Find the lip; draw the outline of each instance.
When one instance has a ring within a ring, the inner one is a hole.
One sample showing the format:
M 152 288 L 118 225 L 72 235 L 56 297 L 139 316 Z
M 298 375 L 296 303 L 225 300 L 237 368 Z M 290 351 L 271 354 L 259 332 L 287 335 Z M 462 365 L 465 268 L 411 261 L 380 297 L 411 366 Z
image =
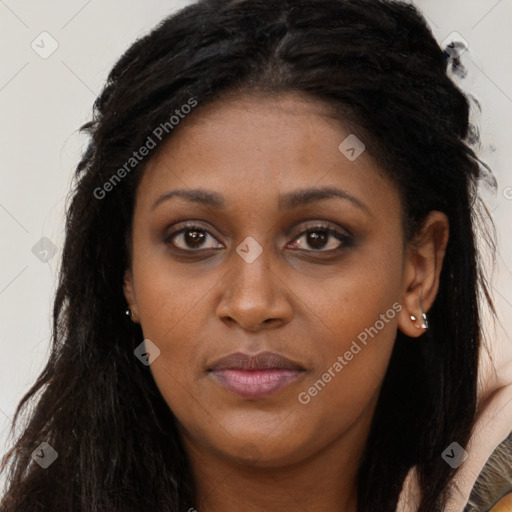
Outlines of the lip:
M 262 398 L 273 394 L 287 386 L 300 377 L 305 370 L 301 365 L 274 352 L 264 352 L 252 355 L 237 352 L 217 360 L 206 371 L 219 383 L 229 390 L 245 398 Z

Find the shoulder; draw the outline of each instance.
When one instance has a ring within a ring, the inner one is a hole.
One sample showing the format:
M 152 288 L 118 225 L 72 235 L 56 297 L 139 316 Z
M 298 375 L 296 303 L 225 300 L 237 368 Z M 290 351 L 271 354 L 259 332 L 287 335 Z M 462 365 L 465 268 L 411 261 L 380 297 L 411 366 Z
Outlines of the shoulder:
M 480 473 L 473 488 L 468 502 L 463 512 L 512 512 L 512 431 L 507 438 L 495 449 Z

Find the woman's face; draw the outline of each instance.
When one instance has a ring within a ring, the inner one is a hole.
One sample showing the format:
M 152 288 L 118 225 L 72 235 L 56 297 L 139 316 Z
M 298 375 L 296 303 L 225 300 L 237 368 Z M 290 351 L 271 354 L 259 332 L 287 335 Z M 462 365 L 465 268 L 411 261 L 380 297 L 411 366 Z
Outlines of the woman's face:
M 404 286 L 404 260 L 401 204 L 396 187 L 378 170 L 369 153 L 354 145 L 353 136 L 337 121 L 325 115 L 323 104 L 292 94 L 271 97 L 251 96 L 220 101 L 196 110 L 149 163 L 137 192 L 134 216 L 132 269 L 126 273 L 125 294 L 145 335 L 161 352 L 149 366 L 157 386 L 176 417 L 185 440 L 226 458 L 257 458 L 257 464 L 268 467 L 297 462 L 314 454 L 358 427 L 365 438 L 395 339 Z M 293 369 L 211 369 L 220 358 L 236 352 L 252 355 L 267 351 L 274 352 L 293 362 Z M 171 191 L 203 191 L 193 200 Z

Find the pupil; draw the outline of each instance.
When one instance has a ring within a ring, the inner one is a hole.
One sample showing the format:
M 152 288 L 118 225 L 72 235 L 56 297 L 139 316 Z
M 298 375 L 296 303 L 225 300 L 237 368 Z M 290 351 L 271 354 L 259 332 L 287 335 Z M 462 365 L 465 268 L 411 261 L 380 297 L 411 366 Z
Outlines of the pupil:
M 187 245 L 194 247 L 200 247 L 202 244 L 205 236 L 202 232 L 194 230 L 189 231 L 185 232 L 185 241 Z
M 316 231 L 308 233 L 308 244 L 312 247 L 318 249 L 324 247 L 328 235 L 326 231 Z

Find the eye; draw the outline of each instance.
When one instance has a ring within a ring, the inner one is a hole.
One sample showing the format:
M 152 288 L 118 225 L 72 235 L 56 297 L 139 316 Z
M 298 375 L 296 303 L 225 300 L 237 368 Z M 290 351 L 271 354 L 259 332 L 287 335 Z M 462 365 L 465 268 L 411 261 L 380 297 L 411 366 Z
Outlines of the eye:
M 305 249 L 311 252 L 325 252 L 336 251 L 349 244 L 351 239 L 349 235 L 325 225 L 319 225 L 308 229 L 302 233 L 295 240 L 292 248 L 297 249 Z M 307 249 L 307 246 L 314 248 L 312 249 Z
M 289 247 L 293 249 L 304 249 L 310 252 L 326 252 L 335 251 L 350 244 L 351 238 L 348 234 L 333 228 L 327 225 L 318 225 L 308 229 L 300 234 Z M 223 244 L 210 242 L 210 245 L 207 244 L 208 239 L 217 240 L 213 234 L 208 230 L 192 224 L 189 224 L 182 228 L 173 232 L 166 237 L 164 241 L 166 244 L 170 244 L 179 250 L 191 252 L 202 250 L 215 249 L 224 247 Z
M 205 246 L 205 241 L 209 238 L 216 239 L 211 232 L 203 228 L 193 225 L 187 225 L 187 226 L 170 234 L 170 235 L 165 238 L 165 243 L 169 243 L 178 249 L 186 251 L 191 251 L 199 249 L 210 249 L 219 248 L 219 246 Z M 221 243 L 220 247 L 223 247 Z

